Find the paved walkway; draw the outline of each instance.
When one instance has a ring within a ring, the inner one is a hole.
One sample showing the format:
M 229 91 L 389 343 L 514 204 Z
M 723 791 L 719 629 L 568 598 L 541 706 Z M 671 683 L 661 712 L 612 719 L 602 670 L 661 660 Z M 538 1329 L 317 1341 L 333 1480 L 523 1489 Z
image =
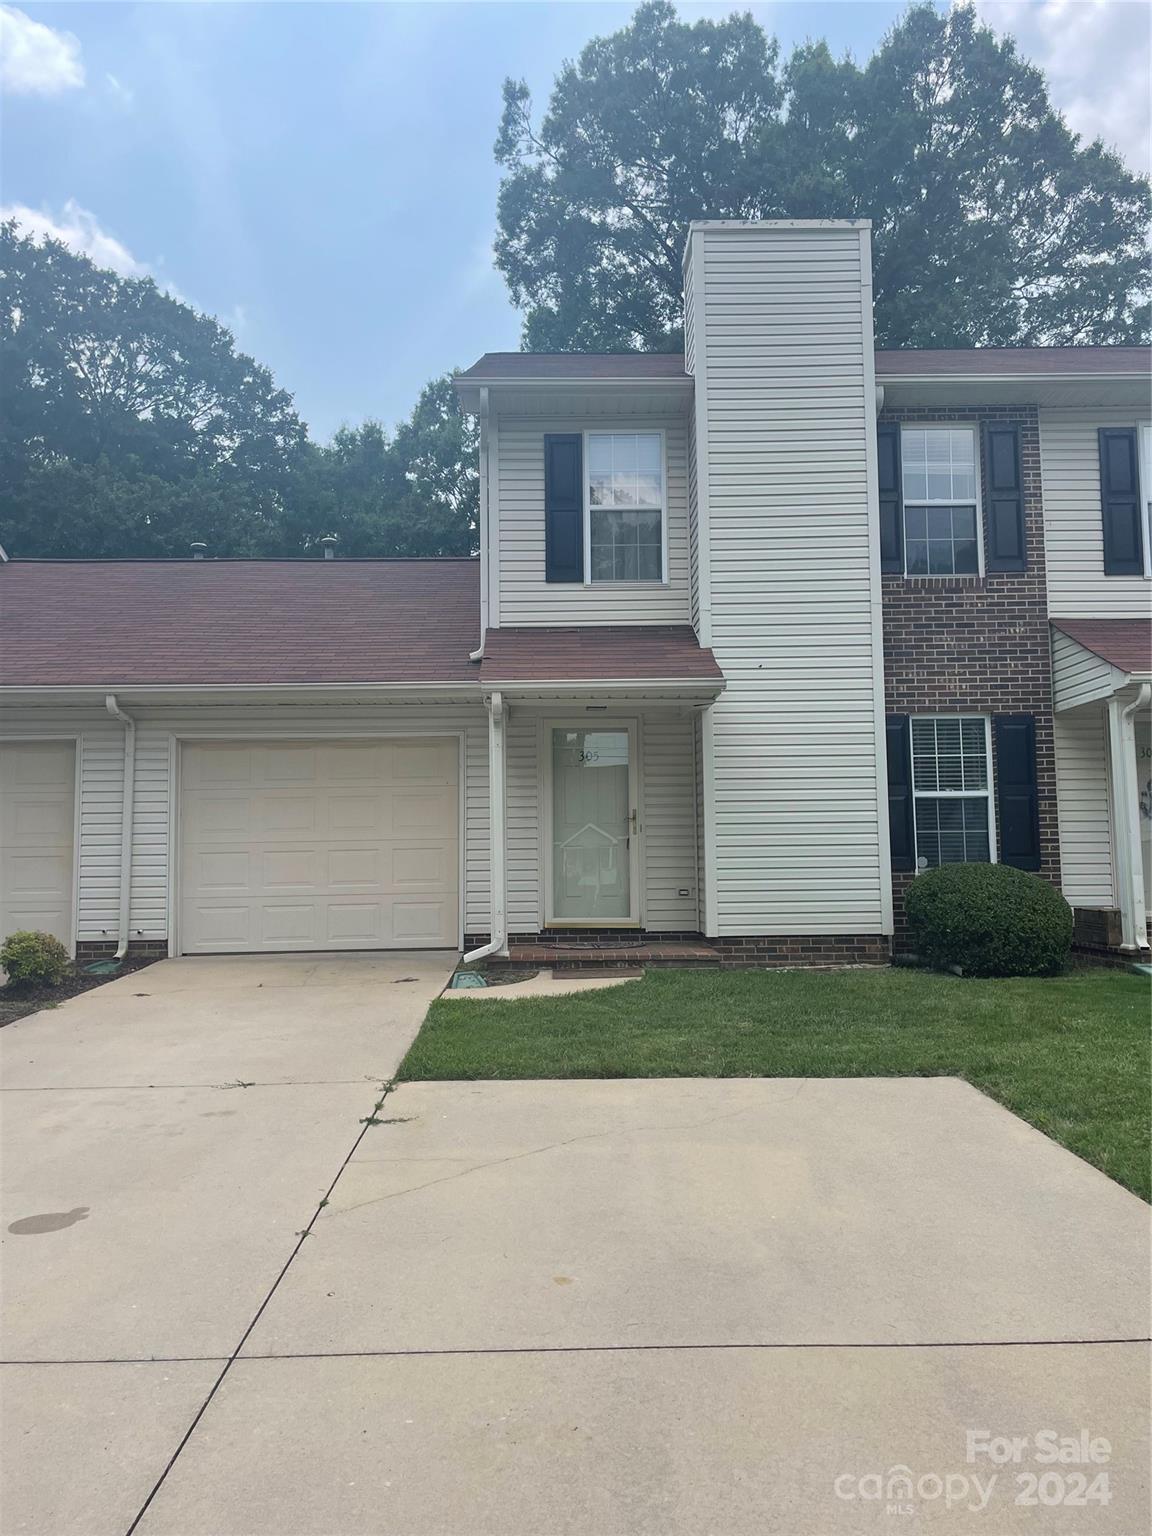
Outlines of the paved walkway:
M 821 1536 L 901 1527 L 926 1531 L 1131 1533 L 1148 1528 L 1147 1433 L 1148 1211 L 1143 1204 L 966 1085 L 954 1080 L 726 1080 L 416 1084 L 395 1089 L 357 1142 L 374 1094 L 449 966 L 445 957 L 361 962 L 231 962 L 228 986 L 194 986 L 196 961 L 161 967 L 0 1033 L 6 1063 L 5 1136 L 23 1166 L 3 1220 L 61 1210 L 71 1223 L 45 1234 L 5 1235 L 6 1356 L 48 1363 L 7 1367 L 3 1535 L 388 1536 Z M 1088 1439 L 1088 1462 L 1042 1460 L 1050 1433 Z M 1017 1437 L 1016 1461 L 990 1460 L 983 1436 Z M 212 1070 L 195 1074 L 186 1035 L 196 1028 Z M 308 1079 L 273 1070 L 299 1050 Z M 139 1019 L 127 1005 L 146 987 L 153 993 Z

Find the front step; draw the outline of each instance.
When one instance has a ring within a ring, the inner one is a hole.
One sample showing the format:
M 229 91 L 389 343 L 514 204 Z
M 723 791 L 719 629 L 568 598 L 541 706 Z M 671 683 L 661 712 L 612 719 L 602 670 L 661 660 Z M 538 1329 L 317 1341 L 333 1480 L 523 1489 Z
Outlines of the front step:
M 643 943 L 621 945 L 617 947 L 601 947 L 591 943 L 569 942 L 510 944 L 508 963 L 551 967 L 557 976 L 642 967 L 715 967 L 721 964 L 721 953 L 704 941 L 650 940 Z

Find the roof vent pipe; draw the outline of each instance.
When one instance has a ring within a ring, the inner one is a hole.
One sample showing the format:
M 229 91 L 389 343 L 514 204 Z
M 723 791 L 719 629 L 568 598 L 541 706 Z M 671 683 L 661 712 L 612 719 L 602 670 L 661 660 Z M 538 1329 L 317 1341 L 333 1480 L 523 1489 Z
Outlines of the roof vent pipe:
M 205 558 L 208 546 L 205 542 L 195 541 L 190 544 L 194 560 L 202 560 Z
M 335 559 L 335 546 L 338 541 L 337 536 L 331 534 L 320 538 L 320 542 L 323 548 L 323 558 L 327 560 L 331 560 Z

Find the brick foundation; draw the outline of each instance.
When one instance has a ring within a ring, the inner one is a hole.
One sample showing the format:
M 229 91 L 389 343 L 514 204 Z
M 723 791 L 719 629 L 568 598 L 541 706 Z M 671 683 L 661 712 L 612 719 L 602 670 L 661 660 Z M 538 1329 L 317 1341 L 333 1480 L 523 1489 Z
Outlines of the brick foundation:
M 882 582 L 886 712 L 891 714 L 970 713 L 986 715 L 1022 713 L 1035 716 L 1042 875 L 1059 886 L 1060 875 L 1052 711 L 1051 653 L 1047 610 L 1038 416 L 1035 407 L 999 406 L 962 409 L 910 408 L 883 412 L 881 422 L 982 424 L 989 419 L 1019 423 L 1027 560 L 1025 572 L 937 578 L 884 575 Z M 903 898 L 914 874 L 893 872 L 897 952 L 907 946 Z M 987 467 L 981 464 L 982 483 L 987 484 Z
M 578 939 L 562 940 L 552 929 L 533 934 L 518 934 L 510 937 L 511 964 L 550 966 L 568 975 L 595 970 L 652 967 L 736 969 L 866 966 L 886 966 L 890 961 L 890 941 L 883 935 L 748 936 L 708 938 L 696 933 L 647 933 L 636 930 L 605 930 L 593 936 L 582 930 Z M 466 935 L 466 948 L 478 947 L 487 942 L 487 935 Z
M 80 940 L 76 946 L 76 961 L 82 963 L 113 957 L 118 946 L 116 940 Z M 168 943 L 166 939 L 138 939 L 129 941 L 128 958 L 155 960 L 168 958 Z

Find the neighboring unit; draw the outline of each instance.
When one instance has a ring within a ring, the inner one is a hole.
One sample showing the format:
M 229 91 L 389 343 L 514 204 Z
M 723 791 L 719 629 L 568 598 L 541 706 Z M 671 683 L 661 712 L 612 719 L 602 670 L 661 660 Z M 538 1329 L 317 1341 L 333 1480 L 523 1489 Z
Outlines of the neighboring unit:
M 480 420 L 479 560 L 10 562 L 0 568 L 0 844 L 4 927 L 48 927 L 85 955 L 139 947 L 162 953 L 433 946 L 579 962 L 601 954 L 724 964 L 881 963 L 901 943 L 903 895 L 919 869 L 957 860 L 1003 860 L 1064 885 L 1084 945 L 1125 955 L 1145 947 L 1149 803 L 1149 363 L 1139 348 L 1065 348 L 926 352 L 874 350 L 868 225 L 844 220 L 694 224 L 685 251 L 685 355 L 487 355 L 457 379 L 462 406 Z

